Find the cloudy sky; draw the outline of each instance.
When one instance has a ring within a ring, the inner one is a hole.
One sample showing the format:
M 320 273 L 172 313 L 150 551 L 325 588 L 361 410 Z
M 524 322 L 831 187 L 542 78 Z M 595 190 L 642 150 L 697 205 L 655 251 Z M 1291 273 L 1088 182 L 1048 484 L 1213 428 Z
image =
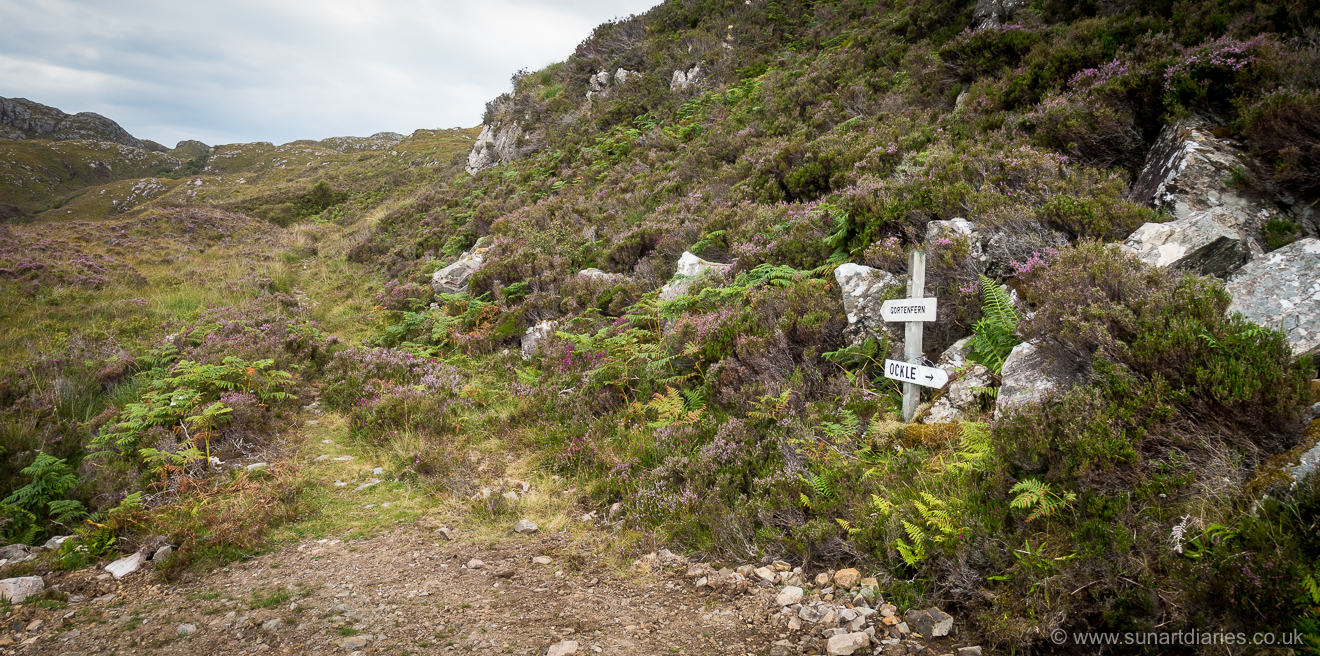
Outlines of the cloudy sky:
M 0 0 L 0 97 L 23 97 L 70 112 L 91 111 L 110 117 L 134 135 L 172 146 L 179 140 L 197 139 L 210 144 L 369 135 L 383 130 L 407 134 L 418 128 L 470 127 L 480 123 L 484 102 L 510 89 L 510 76 L 520 68 L 536 69 L 566 58 L 599 22 L 646 11 L 660 0 L 112 0 Z

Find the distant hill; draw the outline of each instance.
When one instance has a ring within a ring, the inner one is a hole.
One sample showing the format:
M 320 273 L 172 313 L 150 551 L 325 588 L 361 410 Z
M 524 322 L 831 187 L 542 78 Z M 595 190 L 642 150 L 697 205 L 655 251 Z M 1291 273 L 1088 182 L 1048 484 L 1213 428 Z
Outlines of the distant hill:
M 165 152 L 166 148 L 154 142 L 139 139 L 130 134 L 114 121 L 96 113 L 82 112 L 71 115 L 59 109 L 22 98 L 0 98 L 0 138 L 15 139 L 86 140 L 116 143 L 146 150 Z

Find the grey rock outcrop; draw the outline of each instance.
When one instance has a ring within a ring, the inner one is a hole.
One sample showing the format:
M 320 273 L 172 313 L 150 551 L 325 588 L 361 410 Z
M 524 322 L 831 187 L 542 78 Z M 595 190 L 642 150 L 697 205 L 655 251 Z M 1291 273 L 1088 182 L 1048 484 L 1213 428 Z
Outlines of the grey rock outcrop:
M 1039 401 L 1051 394 L 1064 392 L 1085 379 L 1088 373 L 1088 363 L 1061 349 L 1038 344 L 1034 342 L 1025 342 L 1016 346 L 1005 360 L 1001 373 L 1001 385 L 997 399 L 995 414 L 999 416 L 1006 410 Z
M 558 322 L 554 321 L 547 320 L 539 322 L 535 325 L 527 329 L 521 341 L 520 351 L 521 356 L 524 360 L 529 358 L 536 353 L 539 345 L 543 340 L 553 335 Z
M 997 27 L 1009 21 L 1019 8 L 1027 4 L 1026 0 L 978 0 L 973 10 L 973 19 L 979 28 Z
M 1229 313 L 1240 312 L 1250 321 L 1284 332 L 1295 355 L 1320 354 L 1320 239 L 1306 238 L 1292 243 L 1251 262 L 1229 277 L 1226 287 L 1233 299 L 1228 308 Z
M 590 100 L 596 97 L 604 97 L 614 88 L 621 86 L 629 80 L 640 76 L 639 72 L 620 68 L 612 74 L 606 70 L 600 71 L 588 77 L 588 89 L 585 97 Z
M 697 63 L 686 69 L 674 71 L 671 77 L 670 86 L 670 91 L 681 91 L 686 90 L 692 87 L 700 87 L 705 81 L 708 73 Z
M 980 413 L 983 389 L 991 387 L 994 383 L 993 375 L 987 367 L 978 363 L 971 362 L 966 359 L 971 339 L 970 337 L 958 341 L 943 353 L 935 366 L 949 373 L 950 381 L 943 395 L 933 403 L 924 421 L 928 424 L 939 423 L 950 423 L 970 420 Z
M 31 576 L 27 577 L 19 577 L 0 580 L 0 598 L 6 599 L 11 603 L 17 604 L 29 597 L 41 594 L 44 590 L 44 581 L 41 577 Z
M 489 250 L 485 243 L 485 238 L 481 238 L 470 250 L 465 252 L 453 263 L 435 272 L 432 277 L 432 285 L 434 293 L 439 294 L 445 293 L 452 294 L 464 293 L 468 291 L 468 284 L 471 277 L 480 268 L 484 261 L 484 254 Z
M 22 98 L 0 98 L 0 137 L 12 139 L 38 138 L 56 140 L 70 140 L 79 139 L 117 143 L 145 150 L 153 150 L 147 144 L 131 135 L 114 121 L 98 114 L 86 112 L 71 115 L 56 108 Z
M 506 95 L 487 104 L 487 117 L 469 155 L 465 170 L 471 174 L 505 163 L 517 160 L 540 149 L 543 144 L 543 140 L 538 132 L 526 132 L 518 120 L 528 118 L 527 114 L 519 114 L 515 111 L 513 99 Z
M 660 299 L 664 301 L 673 300 L 687 293 L 694 280 L 709 272 L 723 273 L 732 268 L 732 264 L 710 262 L 702 259 L 689 252 L 685 251 L 680 257 L 674 277 L 661 289 Z
M 1217 219 L 1224 213 L 1220 207 L 1195 212 L 1184 218 L 1165 223 L 1146 223 L 1131 234 L 1124 244 L 1125 248 L 1147 264 L 1160 267 L 1173 267 L 1210 275 L 1222 276 L 1245 262 L 1249 252 L 1238 231 L 1228 228 Z
M 1250 258 L 1263 253 L 1267 247 L 1261 235 L 1261 227 L 1267 221 L 1282 214 L 1274 203 L 1241 190 L 1237 181 L 1248 169 L 1245 162 L 1251 158 L 1231 140 L 1217 138 L 1208 124 L 1198 118 L 1189 118 L 1166 126 L 1148 155 L 1146 164 L 1131 188 L 1130 196 L 1133 200 L 1150 204 L 1169 213 L 1176 220 L 1188 219 L 1198 212 L 1229 230 L 1236 231 Z
M 1313 201 L 1308 203 L 1293 203 L 1292 208 L 1292 213 L 1295 221 L 1301 226 L 1304 236 L 1320 238 L 1320 201 Z
M 971 247 L 973 256 L 982 256 L 981 236 L 977 230 L 975 224 L 963 218 L 952 218 L 954 219 L 932 221 L 928 223 L 924 242 L 929 245 L 941 238 L 956 239 L 966 239 Z
M 893 292 L 896 287 L 900 292 L 904 283 L 889 272 L 853 263 L 847 263 L 836 268 L 834 274 L 841 290 L 843 304 L 848 323 L 844 330 L 845 339 L 850 346 L 859 345 L 868 337 L 889 339 L 892 347 L 900 352 L 903 335 L 903 324 L 884 322 L 880 312 L 884 298 L 898 296 Z
M 5 560 L 11 563 L 22 562 L 35 557 L 35 551 L 33 548 L 23 544 L 11 544 L 0 547 L 0 560 Z
M 518 142 L 523 133 L 518 123 L 514 121 L 506 125 L 494 128 L 489 125 L 484 125 L 469 154 L 466 170 L 470 175 L 502 163 L 514 161 L 520 157 Z
M 54 536 L 48 539 L 40 548 L 44 550 L 58 550 L 62 544 L 72 538 L 72 535 L 66 535 L 64 536 Z

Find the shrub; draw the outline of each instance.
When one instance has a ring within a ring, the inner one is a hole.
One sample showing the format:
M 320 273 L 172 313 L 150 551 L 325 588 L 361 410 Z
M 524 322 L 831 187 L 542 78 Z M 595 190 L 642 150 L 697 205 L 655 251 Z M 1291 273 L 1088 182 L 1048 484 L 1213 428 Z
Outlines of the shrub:
M 1080 476 L 1103 489 L 1107 485 L 1092 473 L 1122 465 L 1139 469 L 1167 455 L 1170 448 L 1191 449 L 1193 460 L 1205 458 L 1216 449 L 1184 427 L 1204 421 L 1217 427 L 1213 441 L 1257 461 L 1291 446 L 1298 437 L 1300 409 L 1306 400 L 1306 381 L 1312 369 L 1309 357 L 1295 359 L 1283 334 L 1251 324 L 1237 316 L 1224 316 L 1229 300 L 1220 282 L 1190 274 L 1151 268 L 1107 246 L 1092 243 L 1066 249 L 1023 274 L 1029 301 L 1036 303 L 1036 313 L 1020 329 L 1025 338 L 1053 341 L 1093 365 L 1092 381 L 1036 407 L 1009 415 L 995 430 L 1007 449 L 1005 458 L 1030 471 L 1047 470 L 1056 481 Z
M 400 282 L 395 279 L 386 283 L 382 290 L 374 294 L 373 300 L 378 308 L 391 311 L 416 310 L 429 302 L 433 294 L 429 287 L 408 282 Z
M 1183 50 L 1165 70 L 1166 105 L 1185 110 L 1203 102 L 1225 105 L 1246 85 L 1246 77 L 1250 72 L 1249 66 L 1255 61 L 1257 51 L 1268 42 L 1266 36 L 1260 36 L 1244 41 L 1227 36 L 1214 39 L 1209 39 L 1197 46 Z
M 1252 152 L 1260 156 L 1270 165 L 1273 179 L 1281 190 L 1306 197 L 1313 195 L 1320 189 L 1320 92 L 1314 90 L 1304 91 L 1292 88 L 1283 88 L 1264 94 L 1244 107 L 1238 125 Z
M 80 501 L 62 498 L 78 484 L 77 476 L 64 459 L 58 459 L 40 451 L 32 463 L 20 473 L 30 478 L 28 483 L 0 502 L 0 528 L 5 538 L 11 542 L 34 544 L 44 530 L 53 525 L 71 527 L 73 523 L 86 517 L 87 513 Z

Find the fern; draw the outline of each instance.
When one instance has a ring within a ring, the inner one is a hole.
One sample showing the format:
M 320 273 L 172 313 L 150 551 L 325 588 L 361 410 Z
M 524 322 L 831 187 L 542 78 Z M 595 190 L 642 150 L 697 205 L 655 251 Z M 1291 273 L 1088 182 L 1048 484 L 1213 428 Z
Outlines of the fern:
M 833 477 L 827 474 L 812 474 L 808 476 L 798 475 L 800 480 L 811 488 L 819 497 L 827 499 L 832 499 L 837 495 L 830 479 Z
M 960 445 L 948 467 L 950 471 L 962 474 L 987 471 L 993 454 L 993 442 L 991 438 L 991 432 L 987 424 L 978 422 L 965 422 L 960 424 L 961 439 Z
M 57 524 L 71 523 L 86 517 L 86 512 L 81 503 L 75 500 L 66 500 L 61 497 L 78 485 L 78 476 L 64 459 L 59 459 L 40 451 L 31 465 L 20 472 L 30 478 L 29 483 L 16 490 L 0 503 L 0 509 L 4 514 L 3 531 L 10 541 L 27 543 L 36 539 L 41 531 L 41 518 Z
M 784 390 L 780 395 L 776 396 L 765 395 L 752 402 L 755 409 L 748 412 L 748 418 L 768 420 L 778 422 L 781 418 L 787 412 L 793 390 L 789 388 Z
M 1059 510 L 1071 504 L 1076 498 L 1075 493 L 1066 492 L 1062 495 L 1056 494 L 1049 484 L 1041 482 L 1035 479 L 1026 479 L 1014 485 L 1009 492 L 1017 495 L 1011 503 L 1011 507 L 1021 509 L 1033 509 L 1027 520 L 1029 522 L 1042 517 L 1049 517 Z
M 910 545 L 900 539 L 894 541 L 893 545 L 899 552 L 901 556 L 908 565 L 914 567 L 927 557 L 923 543 L 918 542 L 914 545 Z
M 1320 605 L 1320 585 L 1311 573 L 1307 573 L 1303 578 L 1302 582 L 1304 591 L 1307 593 L 1313 605 Z
M 962 531 L 958 521 L 959 510 L 949 502 L 923 491 L 920 495 L 920 499 L 912 502 L 920 521 L 902 520 L 903 529 L 911 544 L 899 539 L 893 544 L 908 565 L 914 566 L 926 557 L 929 544 L 939 545 L 957 539 Z M 873 503 L 880 500 L 873 494 Z
M 653 415 L 657 417 L 654 421 L 649 422 L 648 426 L 657 427 L 663 427 L 678 424 L 693 424 L 703 415 L 705 399 L 699 391 L 696 395 L 681 393 L 670 386 L 664 395 L 655 393 L 650 401 L 646 404 L 645 409 L 649 415 Z M 698 399 L 702 405 L 694 408 L 690 402 Z
M 892 512 L 894 505 L 893 503 L 873 493 L 871 495 L 871 507 L 877 511 L 877 514 L 883 515 L 887 515 Z
M 857 433 L 860 426 L 860 422 L 857 416 L 849 410 L 844 409 L 840 412 L 837 423 L 833 422 L 821 422 L 821 428 L 827 438 L 837 442 L 853 438 Z
M 983 315 L 973 327 L 974 336 L 969 343 L 968 359 L 985 365 L 997 375 L 1001 372 L 1004 363 L 1012 348 L 1020 342 L 1014 335 L 1020 319 L 1010 297 L 991 278 L 981 275 L 980 280 L 983 293 Z

